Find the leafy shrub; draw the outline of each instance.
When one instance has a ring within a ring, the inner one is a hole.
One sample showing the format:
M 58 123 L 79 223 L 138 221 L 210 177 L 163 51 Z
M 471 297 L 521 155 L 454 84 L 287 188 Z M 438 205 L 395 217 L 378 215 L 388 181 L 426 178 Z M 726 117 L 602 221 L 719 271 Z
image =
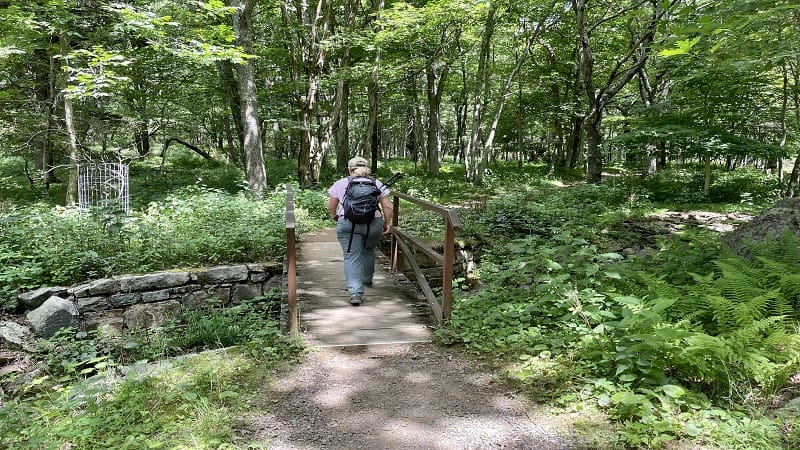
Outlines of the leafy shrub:
M 709 190 L 709 201 L 723 203 L 746 203 L 760 205 L 771 202 L 780 197 L 780 188 L 777 182 L 777 178 L 754 168 L 747 167 L 733 171 L 721 171 L 716 173 Z
M 715 405 L 749 405 L 785 386 L 790 376 L 800 370 L 800 337 L 795 333 L 800 319 L 796 312 L 800 289 L 798 243 L 794 236 L 785 236 L 781 242 L 764 242 L 754 252 L 756 259 L 745 260 L 717 250 L 714 244 L 693 249 L 698 255 L 697 267 L 702 267 L 699 255 L 715 255 L 714 269 L 670 281 L 627 261 L 619 261 L 619 255 L 602 253 L 592 244 L 562 232 L 545 241 L 534 236 L 515 241 L 486 255 L 480 274 L 485 287 L 477 293 L 457 299 L 448 329 L 438 332 L 446 342 L 459 342 L 477 352 L 531 361 L 554 361 L 576 377 L 593 381 L 579 389 L 624 425 L 618 436 L 625 446 L 659 446 L 680 436 L 700 436 L 706 433 L 729 433 L 701 420 L 688 427 L 686 417 L 695 417 L 696 411 L 713 409 Z M 776 435 L 774 428 L 766 427 L 764 441 L 775 443 Z M 745 426 L 742 417 L 727 416 L 732 427 Z M 557 388 L 568 397 L 571 385 L 568 381 Z M 512 375 L 527 379 L 528 369 L 517 369 Z M 680 252 L 686 246 L 677 246 L 673 251 Z
M 284 244 L 285 197 L 279 192 L 265 200 L 257 201 L 248 199 L 245 193 L 231 194 L 216 190 L 198 187 L 189 187 L 127 217 L 102 213 L 85 214 L 74 208 L 49 208 L 44 205 L 36 205 L 26 208 L 15 208 L 0 218 L 0 291 L 4 298 L 0 301 L 5 308 L 14 308 L 14 296 L 18 291 L 36 288 L 42 285 L 68 285 L 89 279 L 117 274 L 145 272 L 178 267 L 192 267 L 228 263 L 282 259 Z

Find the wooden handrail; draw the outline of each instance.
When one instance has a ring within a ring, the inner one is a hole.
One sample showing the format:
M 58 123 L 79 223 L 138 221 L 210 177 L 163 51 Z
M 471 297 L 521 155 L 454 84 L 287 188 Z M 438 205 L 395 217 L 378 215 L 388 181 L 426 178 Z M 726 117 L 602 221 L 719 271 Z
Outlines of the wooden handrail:
M 298 319 L 296 269 L 296 245 L 295 216 L 293 194 L 291 184 L 286 183 L 286 240 L 287 254 L 286 258 L 287 284 L 287 288 L 288 296 L 287 300 L 288 310 L 288 325 L 289 331 L 292 336 L 297 336 L 299 332 Z
M 425 200 L 415 198 L 411 196 L 400 192 L 392 191 L 393 200 L 392 235 L 392 270 L 397 270 L 399 256 L 401 251 L 406 254 L 414 272 L 419 285 L 439 323 L 442 324 L 450 319 L 452 304 L 452 285 L 454 276 L 455 254 L 455 232 L 462 227 L 456 211 Z M 399 221 L 399 207 L 401 199 L 442 215 L 445 221 L 445 234 L 443 255 L 439 254 L 427 245 L 414 238 L 398 227 Z M 433 292 L 407 244 L 411 244 L 442 265 L 443 269 L 442 288 L 442 305 L 439 305 Z

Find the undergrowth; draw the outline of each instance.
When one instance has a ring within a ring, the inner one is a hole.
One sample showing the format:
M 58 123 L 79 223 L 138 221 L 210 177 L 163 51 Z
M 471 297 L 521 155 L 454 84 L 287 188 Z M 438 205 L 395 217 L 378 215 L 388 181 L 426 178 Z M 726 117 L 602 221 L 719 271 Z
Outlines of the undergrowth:
M 449 326 L 438 333 L 445 342 L 458 342 L 479 353 L 496 355 L 509 376 L 528 386 L 534 398 L 550 398 L 568 407 L 587 402 L 603 409 L 619 426 L 615 439 L 625 447 L 658 448 L 681 438 L 732 448 L 776 448 L 784 444 L 778 423 L 767 419 L 764 410 L 775 393 L 789 385 L 789 378 L 800 370 L 800 338 L 797 334 L 800 262 L 797 238 L 790 234 L 754 249 L 757 258 L 746 260 L 718 250 L 710 268 L 695 258 L 697 265 L 682 267 L 691 276 L 675 284 L 660 270 L 677 257 L 672 251 L 686 251 L 685 246 L 667 247 L 647 261 L 630 261 L 615 253 L 605 253 L 586 240 L 563 232 L 544 239 L 535 236 L 519 239 L 486 254 L 482 272 L 483 290 L 458 299 Z M 748 430 L 747 440 L 740 442 L 742 430 Z
M 268 369 L 277 362 L 290 360 L 299 355 L 302 349 L 298 342 L 283 335 L 272 307 L 276 298 L 257 298 L 233 307 L 224 308 L 212 301 L 206 308 L 185 311 L 164 327 L 153 329 L 140 329 L 121 335 L 101 330 L 82 332 L 64 330 L 41 345 L 41 355 L 45 365 L 39 377 L 27 385 L 21 395 L 5 398 L 0 403 L 0 447 L 25 449 L 60 448 L 106 449 L 113 448 L 235 448 L 235 418 L 246 411 L 248 403 L 242 400 L 267 383 Z M 220 347 L 226 350 L 173 359 L 168 358 Z

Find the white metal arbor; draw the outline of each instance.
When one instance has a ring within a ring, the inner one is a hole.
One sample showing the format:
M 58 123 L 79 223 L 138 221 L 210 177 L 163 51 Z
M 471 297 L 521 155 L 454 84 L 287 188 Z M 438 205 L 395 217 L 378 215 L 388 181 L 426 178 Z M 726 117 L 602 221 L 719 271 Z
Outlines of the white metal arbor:
M 130 209 L 128 179 L 128 166 L 121 163 L 91 163 L 78 165 L 78 199 L 79 207 L 83 210 L 99 208 L 128 213 Z

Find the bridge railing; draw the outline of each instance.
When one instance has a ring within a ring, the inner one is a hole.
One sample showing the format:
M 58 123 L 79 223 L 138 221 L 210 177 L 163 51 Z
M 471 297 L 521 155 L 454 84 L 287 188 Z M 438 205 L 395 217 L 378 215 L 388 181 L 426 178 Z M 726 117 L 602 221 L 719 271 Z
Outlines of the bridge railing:
M 286 254 L 285 269 L 287 276 L 287 297 L 288 319 L 288 330 L 292 336 L 296 336 L 299 332 L 298 319 L 297 293 L 296 264 L 297 259 L 296 244 L 295 217 L 293 194 L 291 184 L 286 183 L 286 208 L 285 229 L 287 253 Z
M 391 254 L 393 271 L 397 271 L 401 254 L 406 257 L 409 264 L 414 272 L 417 283 L 427 300 L 437 320 L 440 325 L 450 319 L 452 304 L 452 288 L 454 276 L 455 256 L 455 232 L 461 227 L 461 223 L 456 212 L 451 209 L 395 191 L 390 194 L 393 198 L 392 237 Z M 400 199 L 409 202 L 439 214 L 443 217 L 445 224 L 444 246 L 443 253 L 439 253 L 430 246 L 403 230 L 399 227 Z M 410 245 L 434 260 L 442 269 L 442 300 L 440 304 L 412 251 Z

